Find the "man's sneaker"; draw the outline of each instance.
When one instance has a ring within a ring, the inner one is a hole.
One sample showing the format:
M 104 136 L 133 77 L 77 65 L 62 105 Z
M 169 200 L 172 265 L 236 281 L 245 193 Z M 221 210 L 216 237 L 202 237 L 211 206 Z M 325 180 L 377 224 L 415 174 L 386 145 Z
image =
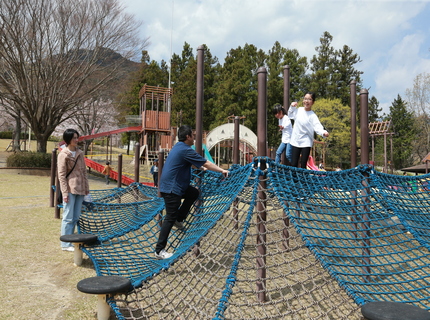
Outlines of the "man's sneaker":
M 184 226 L 183 222 L 175 221 L 174 226 L 179 230 L 183 229 L 184 227 Z
M 170 253 L 166 252 L 163 248 L 157 255 L 156 251 L 155 254 L 156 258 L 160 260 L 165 259 L 167 259 L 173 256 L 173 253 Z
M 65 251 L 73 252 L 74 250 L 74 246 L 69 246 L 67 247 L 62 247 L 62 250 Z

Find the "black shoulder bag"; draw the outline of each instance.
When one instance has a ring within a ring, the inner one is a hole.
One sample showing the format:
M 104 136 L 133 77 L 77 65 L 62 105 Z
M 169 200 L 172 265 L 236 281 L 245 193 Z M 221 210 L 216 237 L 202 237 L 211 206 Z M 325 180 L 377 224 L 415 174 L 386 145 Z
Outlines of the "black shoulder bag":
M 61 188 L 60 186 L 58 193 L 57 200 L 57 204 L 62 204 L 63 202 L 63 197 L 61 189 Z M 70 174 L 74 169 L 77 163 L 79 157 L 81 155 L 78 155 L 78 157 L 77 157 L 73 166 L 71 170 L 67 173 L 66 178 L 67 179 Z

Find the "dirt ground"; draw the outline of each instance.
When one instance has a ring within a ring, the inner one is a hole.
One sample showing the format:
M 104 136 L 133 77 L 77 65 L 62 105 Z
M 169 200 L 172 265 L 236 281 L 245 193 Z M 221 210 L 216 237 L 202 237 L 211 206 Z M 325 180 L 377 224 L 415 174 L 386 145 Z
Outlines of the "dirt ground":
M 59 238 L 61 220 L 54 217 L 54 208 L 50 206 L 50 177 L 18 174 L 2 168 L 6 166 L 6 157 L 11 154 L 0 145 L 0 278 L 0 292 L 2 299 L 0 310 L 0 319 L 26 320 L 39 319 L 50 320 L 65 319 L 70 320 L 97 319 L 96 313 L 97 297 L 79 292 L 76 287 L 79 281 L 86 278 L 96 276 L 92 262 L 84 255 L 83 265 L 77 268 L 73 263 L 73 253 L 61 251 Z M 91 191 L 115 187 L 115 182 L 106 187 L 103 176 L 89 175 Z

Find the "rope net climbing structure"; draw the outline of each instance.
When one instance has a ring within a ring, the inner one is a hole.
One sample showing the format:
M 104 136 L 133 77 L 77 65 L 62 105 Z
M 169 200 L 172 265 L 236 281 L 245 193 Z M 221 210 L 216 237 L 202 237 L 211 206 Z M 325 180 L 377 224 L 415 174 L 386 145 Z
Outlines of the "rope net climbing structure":
M 107 299 L 118 319 L 361 319 L 360 306 L 367 302 L 380 300 L 406 302 L 430 310 L 428 294 L 430 282 L 429 223 L 430 198 L 427 186 L 430 175 L 406 177 L 377 173 L 369 165 L 336 172 L 311 171 L 279 165 L 266 158 L 255 158 L 253 163 L 243 166 L 233 166 L 227 179 L 214 172 L 194 172 L 192 184 L 200 189 L 201 194 L 192 209 L 183 230 L 172 230 L 167 251 L 176 253 L 168 260 L 155 260 L 154 252 L 164 208 L 163 200 L 157 197 L 156 189 L 135 183 L 128 187 L 92 192 L 93 202 L 87 204 L 79 222 L 79 232 L 97 234 L 98 242 L 83 249 L 93 262 L 97 276 L 111 275 L 127 277 L 133 283 L 133 291 Z

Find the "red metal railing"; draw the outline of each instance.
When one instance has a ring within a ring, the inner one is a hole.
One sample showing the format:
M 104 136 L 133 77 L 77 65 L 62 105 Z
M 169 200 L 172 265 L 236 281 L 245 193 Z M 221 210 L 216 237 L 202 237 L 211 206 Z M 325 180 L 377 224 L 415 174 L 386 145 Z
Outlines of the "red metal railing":
M 103 165 L 96 162 L 87 158 L 85 158 L 85 160 L 86 166 L 96 171 L 101 173 L 102 172 L 104 167 Z M 125 185 L 129 185 L 134 182 L 136 182 L 132 178 L 122 175 L 121 183 Z M 117 171 L 111 170 L 110 174 L 110 178 L 114 180 L 118 181 L 118 177 L 119 175 Z M 150 186 L 154 186 L 154 184 L 152 183 L 143 182 L 142 184 Z

